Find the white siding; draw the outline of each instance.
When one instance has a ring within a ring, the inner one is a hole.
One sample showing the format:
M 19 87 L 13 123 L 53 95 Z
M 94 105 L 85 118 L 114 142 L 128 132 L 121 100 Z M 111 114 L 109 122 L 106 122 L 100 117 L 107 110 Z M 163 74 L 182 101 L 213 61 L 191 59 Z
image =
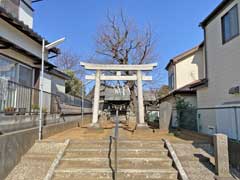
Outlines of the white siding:
M 221 19 L 221 17 L 233 7 L 239 1 L 235 0 L 233 3 L 222 12 L 213 20 L 207 25 L 206 30 L 207 59 L 208 71 L 208 80 L 209 78 L 208 88 L 199 90 L 198 95 L 199 106 L 214 106 L 222 104 L 226 102 L 236 101 L 240 101 L 240 96 L 236 95 L 229 95 L 229 89 L 236 86 L 240 86 L 240 78 L 239 80 L 240 73 L 239 69 L 240 65 L 240 36 L 237 37 L 230 41 L 225 44 L 222 44 Z M 240 4 L 238 4 L 239 14 L 240 16 Z
M 239 69 L 240 65 L 240 36 L 239 36 L 224 44 L 222 42 L 222 31 L 221 18 L 234 6 L 238 3 L 238 7 L 239 15 L 240 16 L 240 4 L 238 0 L 235 0 L 226 8 L 211 21 L 205 28 L 206 34 L 206 38 L 205 40 L 207 48 L 206 50 L 207 54 L 208 83 L 208 87 L 197 90 L 197 100 L 199 108 L 206 107 L 215 107 L 223 104 L 227 102 L 235 102 L 240 101 L 240 95 L 233 95 L 229 94 L 229 89 L 236 86 L 240 86 L 240 73 Z M 214 128 L 216 132 L 222 132 L 228 134 L 230 138 L 236 136 L 234 127 L 233 120 L 234 113 L 230 110 L 215 110 L 201 110 L 198 112 L 200 117 L 199 119 L 200 131 L 204 133 L 211 134 L 211 128 Z M 227 127 L 230 130 L 226 130 Z
M 192 55 L 187 57 L 182 60 L 175 65 L 176 67 L 176 87 L 177 89 L 182 87 L 194 81 L 199 79 L 198 72 L 198 61 L 200 60 L 196 59 L 196 58 L 195 54 Z

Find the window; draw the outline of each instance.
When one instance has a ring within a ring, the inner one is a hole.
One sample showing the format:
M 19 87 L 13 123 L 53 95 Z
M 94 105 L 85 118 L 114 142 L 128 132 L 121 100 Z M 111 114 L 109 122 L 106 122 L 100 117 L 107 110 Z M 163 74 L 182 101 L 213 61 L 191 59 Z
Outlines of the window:
M 174 89 L 174 74 L 172 73 L 170 74 L 169 75 L 169 87 L 171 90 Z
M 19 83 L 26 86 L 31 87 L 32 87 L 32 78 L 33 72 L 31 68 L 26 67 L 22 65 L 19 65 Z
M 22 64 L 18 63 L 10 58 L 3 56 L 0 55 L 0 78 L 6 79 L 12 81 L 17 82 L 23 85 L 30 87 L 32 87 L 33 81 L 33 69 L 29 67 Z
M 235 37 L 239 35 L 239 30 L 238 13 L 238 7 L 236 4 L 233 8 L 222 17 L 222 37 L 223 43 L 225 43 L 229 41 Z
M 8 80 L 14 81 L 18 80 L 16 79 L 17 71 L 17 63 L 5 57 L 0 55 L 0 77 L 4 78 Z

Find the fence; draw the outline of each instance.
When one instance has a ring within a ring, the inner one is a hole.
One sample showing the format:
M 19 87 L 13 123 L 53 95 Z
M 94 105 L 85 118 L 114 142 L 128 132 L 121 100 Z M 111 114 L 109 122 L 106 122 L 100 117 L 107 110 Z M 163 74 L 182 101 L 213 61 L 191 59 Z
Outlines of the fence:
M 202 108 L 194 108 L 173 110 L 173 115 L 172 113 L 173 120 L 173 124 L 174 124 L 181 128 L 199 132 L 206 134 L 210 134 L 211 135 L 217 133 L 222 133 L 228 135 L 229 138 L 232 139 L 240 141 L 240 106 L 229 106 L 225 105 L 225 106 L 214 107 Z
M 39 89 L 28 87 L 12 81 L 5 80 L 0 78 L 0 113 L 4 113 L 8 115 L 12 114 L 16 114 L 21 115 L 34 113 L 35 114 L 39 113 L 40 91 Z M 68 107 L 74 106 L 75 108 L 82 107 L 82 100 L 80 97 L 76 97 L 66 94 L 58 92 L 57 94 L 50 93 L 43 91 L 43 109 L 44 113 L 53 114 L 60 113 L 61 110 L 60 105 L 63 104 L 68 105 Z M 85 99 L 84 102 L 84 108 L 92 108 L 92 102 Z
M 80 97 L 78 97 L 67 94 L 59 92 L 57 92 L 57 94 L 59 97 L 61 102 L 65 104 L 73 106 L 82 107 L 82 98 Z M 84 99 L 84 108 L 92 108 L 92 102 L 90 100 Z
M 23 114 L 29 113 L 27 114 L 36 113 L 39 111 L 40 91 L 39 89 L 31 88 L 12 81 L 8 81 L 6 80 L 0 79 L 0 113 L 11 114 Z M 58 105 L 58 101 L 59 97 L 56 95 L 51 93 L 45 92 L 43 92 L 43 108 L 44 112 L 53 114 L 54 113 L 58 113 L 59 111 Z

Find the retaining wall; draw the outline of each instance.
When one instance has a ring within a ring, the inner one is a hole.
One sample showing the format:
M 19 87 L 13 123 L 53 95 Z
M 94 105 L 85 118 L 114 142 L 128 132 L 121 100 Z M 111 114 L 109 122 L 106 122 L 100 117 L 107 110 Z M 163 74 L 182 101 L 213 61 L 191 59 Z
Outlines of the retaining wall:
M 0 178 L 1 180 L 5 178 L 18 163 L 23 155 L 29 150 L 38 138 L 38 128 L 36 127 L 34 128 L 28 129 L 7 133 L 0 135 Z M 71 116 L 67 117 L 67 121 L 65 122 L 60 122 L 62 123 L 48 125 L 43 127 L 43 138 L 46 138 L 57 133 L 61 132 L 70 128 L 78 127 L 81 120 L 80 116 Z M 91 115 L 85 115 L 86 120 L 87 119 L 91 118 Z

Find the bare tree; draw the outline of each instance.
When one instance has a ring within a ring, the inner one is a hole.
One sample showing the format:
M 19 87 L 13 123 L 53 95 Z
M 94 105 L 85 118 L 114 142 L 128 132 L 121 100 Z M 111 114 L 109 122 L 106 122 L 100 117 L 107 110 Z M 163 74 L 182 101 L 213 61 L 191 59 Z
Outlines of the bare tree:
M 71 70 L 76 76 L 78 78 L 82 80 L 83 80 L 84 73 L 85 73 L 83 68 L 81 68 L 80 64 L 81 58 L 77 55 L 68 51 L 64 50 L 66 51 L 61 52 L 61 53 L 53 62 L 58 68 L 64 71 Z
M 78 55 L 74 54 L 69 51 L 63 51 L 53 62 L 58 68 L 66 73 L 70 78 L 70 80 L 67 80 L 65 84 L 66 86 L 66 93 L 76 96 L 81 96 L 82 88 L 86 89 L 85 88 L 83 84 L 84 77 L 83 79 L 84 74 L 84 70 L 80 65 L 80 58 Z
M 154 49 L 155 51 L 152 35 L 152 31 L 150 26 L 147 26 L 144 30 L 140 30 L 124 16 L 122 11 L 119 16 L 112 15 L 114 16 L 107 15 L 107 20 L 106 24 L 101 27 L 101 31 L 99 33 L 96 41 L 97 49 L 96 51 L 97 55 L 101 57 L 100 59 L 105 59 L 101 62 L 107 63 L 120 64 L 142 64 L 149 63 L 155 60 Z M 135 89 L 136 85 L 134 81 L 128 81 L 124 82 L 129 86 L 131 94 L 130 99 L 130 106 L 132 111 L 136 113 L 136 96 Z M 131 75 L 135 72 L 127 71 L 124 73 L 127 75 Z

